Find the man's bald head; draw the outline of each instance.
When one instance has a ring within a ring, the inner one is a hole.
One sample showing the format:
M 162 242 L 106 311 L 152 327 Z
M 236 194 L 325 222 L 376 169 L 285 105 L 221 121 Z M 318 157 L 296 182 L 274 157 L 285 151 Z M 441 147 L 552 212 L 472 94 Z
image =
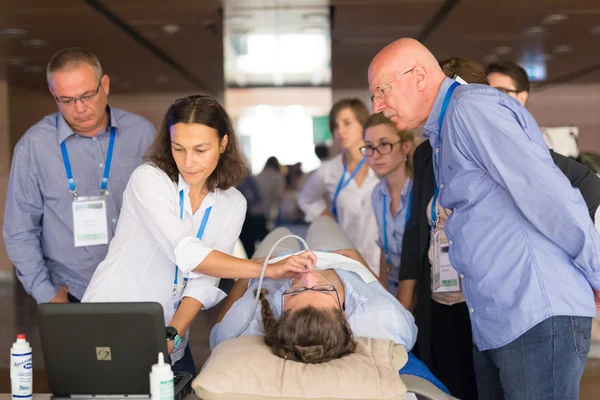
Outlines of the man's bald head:
M 441 70 L 437 61 L 433 55 L 426 47 L 416 40 L 409 38 L 401 38 L 389 44 L 378 53 L 372 61 L 369 68 L 369 74 L 374 70 L 396 69 L 397 70 L 409 69 L 416 65 L 420 64 L 432 69 Z
M 379 52 L 372 61 L 368 69 L 369 88 L 374 97 L 373 112 L 382 112 L 393 120 L 399 129 L 413 129 L 425 122 L 430 112 L 442 82 L 445 76 L 433 54 L 417 40 L 405 38 L 392 42 Z

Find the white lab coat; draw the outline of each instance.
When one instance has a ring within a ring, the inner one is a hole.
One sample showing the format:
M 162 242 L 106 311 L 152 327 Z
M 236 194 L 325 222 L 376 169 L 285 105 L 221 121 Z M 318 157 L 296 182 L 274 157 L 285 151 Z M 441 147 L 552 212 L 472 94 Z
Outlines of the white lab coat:
M 343 231 L 352 242 L 357 250 L 375 273 L 379 274 L 380 249 L 376 243 L 378 236 L 376 219 L 371 204 L 371 193 L 380 180 L 375 173 L 369 168 L 368 174 L 360 188 L 353 179 L 339 194 L 337 200 L 337 206 L 338 222 Z M 302 189 L 297 203 L 304 213 L 307 222 L 312 222 L 325 210 L 329 209 L 325 196 L 332 201 L 344 170 L 342 154 L 322 163 L 321 167 L 313 173 Z M 345 173 L 345 180 L 349 177 L 349 173 Z

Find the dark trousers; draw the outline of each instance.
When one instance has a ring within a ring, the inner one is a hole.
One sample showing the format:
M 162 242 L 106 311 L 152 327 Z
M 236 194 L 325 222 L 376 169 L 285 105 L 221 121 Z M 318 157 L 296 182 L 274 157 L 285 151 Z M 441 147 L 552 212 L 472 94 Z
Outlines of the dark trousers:
M 473 358 L 473 346 L 471 324 L 468 310 L 465 302 L 449 306 L 441 304 L 431 300 L 432 319 L 431 348 L 433 367 L 432 371 L 437 378 L 444 383 L 453 396 L 463 400 L 478 400 L 478 395 Z
M 77 298 L 69 293 L 68 294 L 68 299 L 70 303 L 80 303 L 80 299 Z
M 196 367 L 192 355 L 189 343 L 186 346 L 183 357 L 179 360 L 173 365 L 173 371 L 178 372 L 185 372 L 191 374 L 194 379 L 197 373 L 196 372 Z
M 242 243 L 248 257 L 252 257 L 255 251 L 255 246 L 256 242 L 262 241 L 268 233 L 266 226 L 266 218 L 262 215 L 251 215 L 247 214 L 243 224 L 239 239 Z

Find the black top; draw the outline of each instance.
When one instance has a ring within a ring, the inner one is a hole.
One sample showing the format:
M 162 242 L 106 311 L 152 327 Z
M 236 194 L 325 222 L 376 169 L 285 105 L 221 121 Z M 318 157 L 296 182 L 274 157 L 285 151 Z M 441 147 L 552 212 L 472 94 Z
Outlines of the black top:
M 427 217 L 427 207 L 434 194 L 435 180 L 432 159 L 432 148 L 428 140 L 417 147 L 414 154 L 414 174 L 410 215 L 403 237 L 401 263 L 399 280 L 417 280 L 417 307 L 415 311 L 415 319 L 418 330 L 418 335 L 416 352 L 421 360 L 432 369 L 431 354 L 431 299 L 430 266 L 428 255 L 430 236 L 430 229 Z M 588 208 L 593 221 L 596 210 L 600 204 L 600 178 L 586 167 L 575 160 L 561 155 L 550 150 L 554 162 L 568 178 L 573 186 L 580 190 Z

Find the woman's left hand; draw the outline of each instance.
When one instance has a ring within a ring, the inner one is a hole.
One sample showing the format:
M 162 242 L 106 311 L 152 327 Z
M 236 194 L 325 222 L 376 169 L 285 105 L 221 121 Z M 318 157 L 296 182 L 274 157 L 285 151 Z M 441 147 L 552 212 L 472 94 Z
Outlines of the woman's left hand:
M 168 354 L 171 355 L 174 349 L 174 342 L 171 340 L 167 340 L 167 346 Z
M 596 306 L 596 310 L 599 311 L 600 311 L 600 290 L 595 290 L 594 288 L 594 297 Z

